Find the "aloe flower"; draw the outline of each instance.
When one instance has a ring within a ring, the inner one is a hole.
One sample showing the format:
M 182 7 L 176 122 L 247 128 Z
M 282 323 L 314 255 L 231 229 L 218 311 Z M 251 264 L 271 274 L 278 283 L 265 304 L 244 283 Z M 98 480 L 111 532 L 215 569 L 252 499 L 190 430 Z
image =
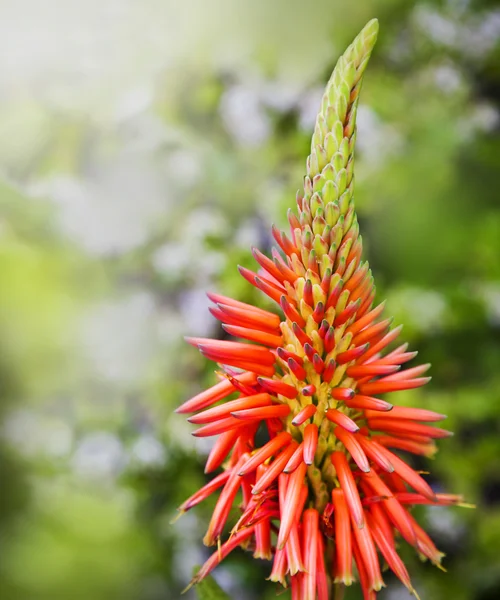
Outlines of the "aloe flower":
M 277 304 L 276 314 L 218 294 L 208 293 L 213 305 L 210 309 L 227 333 L 241 341 L 187 338 L 205 357 L 220 364 L 219 383 L 184 403 L 176 412 L 196 414 L 187 420 L 200 426 L 193 436 L 218 436 L 207 460 L 205 472 L 223 471 L 179 507 L 183 513 L 217 491 L 218 499 L 203 543 L 218 546 L 191 583 L 201 580 L 237 546 L 250 550 L 256 558 L 273 560 L 269 579 L 291 587 L 292 600 L 328 600 L 334 592 L 359 580 L 365 598 L 371 600 L 384 585 L 380 565 L 384 561 L 411 593 L 416 594 L 397 548 L 398 537 L 414 547 L 420 556 L 439 566 L 443 556 L 411 514 L 413 504 L 446 505 L 461 503 L 460 496 L 435 493 L 421 475 L 410 467 L 395 451 L 431 457 L 436 450 L 434 440 L 451 435 L 434 424 L 446 417 L 428 410 L 395 406 L 378 397 L 382 394 L 420 387 L 428 382 L 428 364 L 401 368 L 417 355 L 404 344 L 393 347 L 401 328 L 391 328 L 391 319 L 383 319 L 384 302 L 374 307 L 375 287 L 368 263 L 362 260 L 362 243 L 354 205 L 353 157 L 356 133 L 355 121 L 362 78 L 377 36 L 378 22 L 370 21 L 339 60 L 326 89 L 314 131 L 303 189 L 297 194 L 297 213 L 289 211 L 290 234 L 272 228 L 276 245 L 271 258 L 253 248 L 258 272 L 239 267 L 240 274 Z M 233 507 L 239 510 L 237 521 L 228 522 Z

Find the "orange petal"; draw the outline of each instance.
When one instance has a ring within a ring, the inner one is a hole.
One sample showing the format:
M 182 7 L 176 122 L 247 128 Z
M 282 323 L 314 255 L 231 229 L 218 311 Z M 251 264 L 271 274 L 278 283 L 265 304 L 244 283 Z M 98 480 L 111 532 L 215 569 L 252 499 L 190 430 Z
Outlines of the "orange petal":
M 236 418 L 242 420 L 253 420 L 257 419 L 262 420 L 266 419 L 286 417 L 290 412 L 290 406 L 283 404 L 273 404 L 275 405 L 267 406 L 257 407 L 234 411 L 231 412 L 231 415 Z
M 258 345 L 230 341 L 220 340 L 214 340 L 199 338 L 190 338 L 197 340 L 196 344 L 201 352 L 205 354 L 209 354 L 217 357 L 217 360 L 232 359 L 238 359 L 251 362 L 260 362 L 267 365 L 273 365 L 275 361 L 275 357 L 268 349 Z
M 214 478 L 179 506 L 178 511 L 184 512 L 192 508 L 201 502 L 217 489 L 226 483 L 230 475 L 230 471 L 225 471 Z
M 316 600 L 318 551 L 319 523 L 319 517 L 318 512 L 311 508 L 304 511 L 302 521 L 302 552 L 304 559 L 304 564 L 305 574 L 303 582 L 303 589 L 304 591 L 303 600 Z
M 286 316 L 292 323 L 296 322 L 299 327 L 305 327 L 306 322 L 297 310 L 286 296 L 282 295 L 280 299 L 280 304 L 282 309 Z
M 408 512 L 395 498 L 391 491 L 376 473 L 374 471 L 363 476 L 363 482 L 367 484 L 378 496 L 384 498 L 381 502 L 387 515 L 393 524 L 400 532 L 403 537 L 410 545 L 415 546 L 416 542 L 416 537 L 411 523 L 408 517 Z
M 286 578 L 286 574 L 288 570 L 288 565 L 286 553 L 284 549 L 280 550 L 276 549 L 271 573 L 268 579 L 273 582 L 280 583 L 285 587 L 287 586 Z
M 370 465 L 367 457 L 356 435 L 346 430 L 342 427 L 337 426 L 334 431 L 334 435 L 342 442 L 356 464 L 363 472 L 370 472 Z
M 292 421 L 292 425 L 299 426 L 301 425 L 315 414 L 317 409 L 315 405 L 309 404 L 304 408 L 296 415 Z
M 295 387 L 278 380 L 259 377 L 258 382 L 261 386 L 269 392 L 273 394 L 279 394 L 284 396 L 287 398 L 292 399 L 296 398 L 299 392 Z
M 349 417 L 345 414 L 336 409 L 328 409 L 325 414 L 326 418 L 330 421 L 351 432 L 355 432 L 359 430 L 359 426 Z
M 339 364 L 346 364 L 357 359 L 365 353 L 369 345 L 365 344 L 355 347 L 351 348 L 351 349 L 344 352 L 338 354 L 335 361 Z
M 258 478 L 257 482 L 253 488 L 252 494 L 256 495 L 262 492 L 270 486 L 278 477 L 283 472 L 285 465 L 286 465 L 298 446 L 297 442 L 292 441 L 275 459 L 269 466 L 269 467 L 262 477 Z
M 288 474 L 292 473 L 304 460 L 303 455 L 304 445 L 302 441 L 298 446 L 289 460 L 285 466 L 284 472 Z
M 386 538 L 382 529 L 378 527 L 377 523 L 370 514 L 366 514 L 366 518 L 369 525 L 374 540 L 382 555 L 386 561 L 389 567 L 411 593 L 413 590 L 408 572 L 401 558 L 392 544 L 391 541 Z
M 429 438 L 444 438 L 453 435 L 452 432 L 440 428 L 415 422 L 409 419 L 402 419 L 389 417 L 385 415 L 381 417 L 378 416 L 374 418 L 368 419 L 368 426 L 375 431 L 382 431 L 399 435 L 407 434 L 421 436 Z
M 353 337 L 355 335 L 369 325 L 378 318 L 383 311 L 385 307 L 385 301 L 375 308 L 368 313 L 363 316 L 362 318 L 358 319 L 346 329 L 346 333 L 352 333 Z
M 385 471 L 390 473 L 394 471 L 394 467 L 387 457 L 386 454 L 380 451 L 378 444 L 372 441 L 366 437 L 361 435 L 357 438 L 367 456 L 378 466 Z
M 303 450 L 304 462 L 309 465 L 313 463 L 317 447 L 318 439 L 318 429 L 317 425 L 311 423 L 306 426 L 303 433 L 303 444 L 304 442 Z
M 300 571 L 304 570 L 300 540 L 297 523 L 304 502 L 299 499 L 299 504 L 296 508 L 296 515 L 295 520 L 290 530 L 289 536 L 285 546 L 289 570 L 290 574 L 293 575 Z M 279 498 L 280 506 L 282 507 L 286 505 L 286 496 L 289 477 L 285 475 L 281 475 L 279 479 Z
M 224 303 L 218 303 L 217 308 L 211 307 L 211 312 L 222 322 L 231 325 L 240 326 L 255 329 L 275 335 L 279 336 L 281 332 L 280 327 L 280 320 L 278 316 L 272 313 L 266 311 L 258 312 L 253 307 L 249 307 L 243 308 L 238 306 L 228 305 Z
M 426 442 L 424 443 L 412 440 L 389 436 L 377 436 L 376 439 L 378 443 L 387 448 L 394 448 L 415 454 L 424 456 L 428 458 L 432 458 L 437 450 L 436 444 Z
M 272 227 L 272 234 L 274 238 L 283 251 L 286 255 L 290 256 L 294 254 L 300 255 L 299 251 L 295 245 L 291 242 L 284 232 L 280 231 L 274 224 Z
M 353 553 L 355 560 L 359 576 L 359 580 L 363 595 L 364 600 L 376 600 L 377 596 L 376 592 L 370 587 L 370 582 L 364 561 L 361 551 L 356 543 L 354 541 L 353 546 Z
M 228 541 L 223 544 L 220 548 L 213 553 L 198 572 L 193 580 L 193 583 L 199 582 L 205 577 L 233 550 L 241 544 L 255 532 L 253 526 L 242 530 L 230 537 Z
M 250 458 L 241 466 L 238 472 L 240 476 L 247 474 L 254 470 L 261 464 L 285 446 L 289 444 L 292 439 L 291 433 L 286 432 L 280 433 L 274 438 L 268 442 L 262 447 Z
M 207 532 L 203 540 L 204 544 L 208 546 L 213 545 L 215 541 L 221 534 L 228 517 L 237 493 L 243 480 L 238 476 L 238 470 L 245 461 L 249 458 L 249 454 L 243 454 L 233 469 L 218 499 L 211 518 Z
M 276 348 L 282 344 L 283 340 L 281 336 L 272 334 L 256 329 L 250 329 L 243 327 L 226 324 L 222 324 L 223 329 L 231 335 L 259 343 L 272 348 Z
M 396 455 L 380 445 L 380 449 L 384 452 L 391 463 L 393 464 L 395 473 L 418 492 L 422 494 L 426 497 L 434 501 L 436 497 L 433 491 L 424 479 L 402 460 Z
M 220 466 L 234 446 L 236 440 L 240 434 L 240 429 L 232 429 L 221 434 L 215 443 L 210 452 L 205 465 L 205 473 L 210 473 Z
M 393 341 L 397 338 L 400 333 L 402 329 L 402 326 L 398 326 L 390 331 L 379 341 L 371 345 L 365 353 L 360 360 L 360 364 L 364 364 L 372 357 L 385 348 Z
M 417 388 L 422 386 L 429 382 L 431 378 L 429 377 L 423 377 L 404 381 L 385 381 L 382 379 L 376 382 L 361 384 L 359 388 L 360 393 L 366 395 L 379 394 L 391 392 Z
M 324 547 L 323 538 L 320 532 L 318 536 L 317 565 L 317 574 L 316 579 L 318 600 L 328 600 L 328 582 L 325 567 Z
M 343 401 L 351 399 L 355 396 L 354 390 L 350 388 L 340 387 L 336 387 L 331 390 L 331 394 L 333 398 L 339 401 Z
M 384 319 L 386 320 L 374 324 L 366 328 L 360 332 L 353 338 L 352 343 L 357 346 L 371 342 L 375 338 L 381 334 L 386 332 L 391 325 L 392 319 Z
M 346 371 L 347 376 L 356 379 L 360 379 L 366 377 L 373 377 L 381 375 L 385 375 L 393 373 L 399 369 L 399 365 L 382 365 L 371 363 L 365 365 L 353 366 L 348 367 Z
M 389 411 L 393 409 L 393 405 L 383 400 L 357 394 L 352 399 L 345 400 L 345 404 L 350 408 L 358 408 L 363 410 L 384 411 Z
M 357 526 L 353 526 L 354 537 L 356 541 L 356 546 L 359 551 L 359 555 L 356 561 L 359 569 L 360 563 L 358 559 L 362 561 L 366 572 L 367 582 L 367 586 L 369 590 L 379 591 L 385 585 L 382 578 L 376 548 L 372 537 L 370 528 L 366 526 L 360 530 Z
M 336 550 L 335 555 L 335 582 L 341 582 L 347 586 L 351 585 L 353 581 L 352 570 L 352 548 L 351 529 L 349 512 L 345 497 L 342 489 L 337 488 L 332 491 L 332 501 L 334 505 L 335 513 L 335 546 Z
M 384 381 L 401 381 L 414 379 L 427 372 L 430 367 L 430 363 L 424 364 L 395 373 L 384 378 Z
M 178 407 L 175 412 L 183 414 L 203 409 L 228 396 L 236 390 L 235 386 L 227 379 L 216 384 L 210 388 L 198 394 Z M 237 379 L 242 383 L 251 384 L 255 383 L 257 378 L 256 374 L 252 372 L 253 373 L 245 373 L 238 375 Z
M 244 427 L 245 423 L 231 416 L 208 424 L 201 427 L 197 430 L 191 434 L 195 437 L 207 437 L 220 434 L 235 428 Z
M 307 378 L 307 374 L 305 370 L 295 359 L 291 358 L 289 358 L 287 362 L 288 366 L 290 370 L 300 382 Z
M 342 310 L 339 314 L 335 316 L 334 323 L 334 327 L 339 327 L 345 323 L 354 316 L 356 312 L 359 308 L 361 304 L 361 300 L 357 298 L 357 300 L 349 303 L 344 310 Z
M 284 548 L 286 542 L 295 519 L 297 515 L 297 506 L 302 489 L 307 468 L 307 466 L 303 461 L 294 472 L 288 476 L 289 480 L 286 498 L 284 507 L 280 507 L 282 515 L 277 544 L 278 549 Z
M 216 304 L 222 304 L 226 306 L 234 307 L 253 312 L 259 315 L 263 320 L 268 319 L 274 320 L 274 326 L 279 327 L 280 320 L 278 316 L 270 312 L 258 307 L 245 303 L 223 295 L 211 292 L 208 292 L 207 295 L 210 300 Z
M 251 396 L 247 396 L 231 401 L 225 403 L 188 418 L 188 422 L 196 424 L 203 424 L 213 422 L 221 418 L 230 416 L 232 411 L 258 407 L 269 405 L 272 403 L 270 395 L 267 393 L 260 393 Z
M 331 461 L 336 471 L 337 477 L 344 494 L 351 515 L 358 528 L 364 527 L 364 521 L 363 510 L 355 481 L 345 455 L 346 454 L 336 451 L 331 454 Z
M 447 418 L 446 415 L 440 414 L 429 410 L 417 408 L 398 406 L 394 406 L 390 413 L 383 416 L 386 418 L 394 418 L 404 419 L 427 422 L 434 422 L 443 420 Z M 369 410 L 365 413 L 367 417 L 376 417 L 381 415 L 372 414 Z

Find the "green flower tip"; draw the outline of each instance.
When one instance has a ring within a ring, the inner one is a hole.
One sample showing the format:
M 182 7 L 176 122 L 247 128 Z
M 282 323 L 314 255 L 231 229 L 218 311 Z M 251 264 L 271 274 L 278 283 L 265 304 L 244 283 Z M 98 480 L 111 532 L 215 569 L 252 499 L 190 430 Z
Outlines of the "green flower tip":
M 313 233 L 318 233 L 327 212 L 337 211 L 346 218 L 349 211 L 354 212 L 353 197 L 353 187 L 354 150 L 356 138 L 356 120 L 359 97 L 363 76 L 377 38 L 378 30 L 378 20 L 373 18 L 361 31 L 337 62 L 324 93 L 311 142 L 311 153 L 306 162 L 306 178 L 304 182 L 304 197 L 307 205 L 302 208 L 310 213 L 312 218 L 320 221 L 313 229 Z M 305 217 L 301 217 L 301 224 L 304 224 Z M 335 223 L 328 223 L 332 228 Z

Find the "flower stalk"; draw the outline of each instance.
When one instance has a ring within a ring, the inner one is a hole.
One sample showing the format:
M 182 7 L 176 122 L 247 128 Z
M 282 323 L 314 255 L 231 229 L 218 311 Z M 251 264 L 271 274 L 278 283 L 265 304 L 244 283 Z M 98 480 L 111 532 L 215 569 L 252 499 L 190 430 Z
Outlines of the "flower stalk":
M 402 327 L 392 328 L 392 319 L 382 319 L 385 303 L 374 306 L 375 286 L 368 262 L 362 260 L 362 243 L 354 203 L 354 156 L 357 111 L 363 75 L 377 37 L 378 22 L 371 20 L 340 58 L 326 87 L 313 134 L 304 183 L 296 198 L 297 212 L 289 211 L 290 234 L 273 227 L 272 233 L 277 245 L 269 258 L 257 249 L 251 250 L 259 267 L 256 272 L 240 267 L 240 274 L 277 304 L 276 314 L 211 292 L 211 312 L 237 341 L 187 338 L 207 358 L 220 364 L 219 383 L 184 403 L 176 412 L 195 413 L 188 421 L 200 426 L 193 436 L 219 436 L 207 460 L 206 473 L 222 467 L 223 471 L 179 507 L 182 513 L 192 508 L 212 493 L 220 493 L 203 542 L 219 547 L 192 580 L 198 583 L 238 544 L 253 552 L 254 557 L 273 561 L 269 579 L 291 589 L 293 600 L 341 600 L 344 588 L 358 580 L 366 600 L 372 600 L 384 585 L 381 572 L 381 558 L 414 596 L 417 595 L 396 546 L 397 537 L 414 547 L 419 554 L 439 566 L 443 556 L 411 514 L 411 506 L 422 504 L 446 506 L 463 503 L 460 496 L 435 493 L 423 477 L 393 451 L 403 451 L 430 458 L 436 450 L 435 440 L 452 434 L 434 425 L 446 416 L 423 409 L 396 406 L 377 396 L 426 385 L 428 364 L 401 368 L 417 356 L 403 344 L 393 347 Z M 232 507 L 238 506 L 241 516 L 226 537 Z

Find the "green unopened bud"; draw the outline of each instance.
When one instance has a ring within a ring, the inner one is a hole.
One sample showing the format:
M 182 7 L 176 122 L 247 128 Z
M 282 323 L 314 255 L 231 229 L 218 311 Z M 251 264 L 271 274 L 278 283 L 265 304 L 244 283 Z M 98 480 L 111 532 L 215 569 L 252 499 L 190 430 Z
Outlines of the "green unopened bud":
M 317 146 L 316 149 L 317 158 L 318 160 L 319 172 L 322 172 L 324 168 L 325 168 L 329 161 L 328 160 L 327 153 L 323 146 Z
M 321 191 L 326 181 L 324 177 L 319 174 L 314 176 L 313 181 L 313 193 Z
M 299 221 L 302 227 L 305 227 L 309 225 L 311 221 L 311 217 L 310 216 L 306 211 L 302 211 L 299 216 Z
M 333 168 L 337 174 L 344 168 L 344 157 L 340 152 L 336 152 L 332 158 L 331 163 L 333 167 Z
M 302 231 L 300 228 L 295 228 L 293 231 L 295 242 L 296 247 L 300 250 L 302 243 L 301 235 Z
M 326 272 L 329 270 L 331 274 L 333 263 L 333 262 L 327 253 L 323 253 L 321 257 L 321 261 L 319 266 L 320 272 L 321 277 L 324 277 Z
M 336 309 L 336 313 L 338 314 L 343 311 L 347 304 L 348 299 L 350 294 L 349 290 L 343 290 L 341 294 L 340 295 L 335 308 Z
M 331 132 L 329 133 L 328 133 L 325 139 L 325 147 L 328 160 L 329 161 L 330 161 L 332 157 L 338 150 L 339 146 L 335 137 L 333 133 Z
M 344 378 L 345 377 L 345 373 L 347 369 L 347 365 L 339 365 L 336 369 L 333 378 L 331 382 L 332 387 L 339 385 Z
M 342 194 L 341 195 L 339 199 L 339 206 L 340 212 L 343 216 L 344 215 L 348 212 L 349 206 L 351 199 L 351 195 L 349 189 Z
M 346 80 L 343 80 L 338 87 L 337 91 L 338 95 L 344 98 L 346 104 L 346 108 L 349 105 L 350 101 L 350 88 L 345 81 Z M 344 72 L 342 75 L 345 77 Z
M 313 297 L 315 306 L 320 302 L 324 303 L 326 302 L 326 298 L 325 294 L 323 290 L 319 284 L 314 284 L 313 287 Z
M 319 208 L 323 208 L 323 201 L 320 194 L 316 191 L 312 196 L 310 202 L 310 211 L 312 216 L 316 216 L 317 212 Z
M 304 289 L 306 281 L 303 277 L 301 277 L 296 280 L 295 284 L 295 288 L 297 297 L 299 300 L 303 298 L 304 293 Z
M 340 120 L 336 120 L 333 125 L 332 130 L 332 132 L 335 137 L 337 148 L 341 146 L 340 145 L 344 136 L 344 130 L 342 122 Z
M 343 72 L 343 80 L 347 86 L 350 91 L 353 86 L 356 75 L 356 68 L 352 61 L 346 63 Z
M 300 313 L 302 316 L 306 321 L 310 318 L 312 318 L 313 308 L 308 305 L 304 300 L 302 297 L 299 302 L 299 309 Z
M 344 168 L 347 164 L 350 156 L 349 143 L 348 138 L 344 137 L 339 147 L 339 152 L 343 157 L 343 166 Z
M 338 197 L 338 191 L 336 186 L 333 181 L 328 180 L 325 184 L 322 191 L 323 201 L 325 205 L 334 202 Z M 333 226 L 334 223 L 329 223 L 327 218 L 328 223 Z
M 337 122 L 341 125 L 343 131 L 342 125 L 338 119 L 337 115 L 335 111 L 334 107 L 329 104 L 326 109 L 326 120 L 329 131 L 331 131 L 336 139 L 337 148 L 340 142 L 336 135 L 335 126 Z
M 347 282 L 354 272 L 355 269 L 357 265 L 356 259 L 352 259 L 347 266 L 347 267 L 343 275 L 343 276 Z
M 340 215 L 339 219 L 333 228 L 330 236 L 331 240 L 331 249 L 335 254 L 341 243 L 343 236 L 343 229 L 344 219 L 343 215 Z
M 343 229 L 344 233 L 344 235 L 348 232 L 352 225 L 356 215 L 355 214 L 354 206 L 350 206 L 350 207 L 346 215 L 346 216 Z
M 305 275 L 306 281 L 309 280 L 314 284 L 318 284 L 320 283 L 320 279 L 316 272 L 310 269 L 308 269 Z
M 329 245 L 323 238 L 326 227 L 324 227 L 322 234 L 317 234 L 314 239 L 313 248 L 317 256 L 322 257 L 323 255 L 327 255 L 329 249 Z
M 326 224 L 326 222 L 323 217 L 319 216 L 316 216 L 313 220 L 312 226 L 313 232 L 313 233 L 317 235 L 321 235 L 323 231 Z
M 310 250 L 305 246 L 303 247 L 302 247 L 300 251 L 301 257 L 300 257 L 304 266 L 309 264 L 309 260 Z
M 327 438 L 325 435 L 320 434 L 318 437 L 318 441 L 316 455 L 316 460 L 318 464 L 320 464 L 328 449 L 328 445 Z M 318 421 L 320 422 L 320 426 L 324 421 L 329 421 L 322 416 L 323 415 L 318 415 Z M 327 463 L 331 464 L 331 461 L 328 460 Z
M 325 226 L 322 236 L 323 241 L 325 241 L 329 247 L 330 234 L 331 232 L 332 227 L 327 223 Z M 325 220 L 326 222 L 326 217 Z
M 327 122 L 324 116 L 320 113 L 317 118 L 314 132 L 312 137 L 311 146 L 311 153 L 317 146 L 323 145 L 325 137 L 329 129 Z
M 295 350 L 295 337 L 291 329 L 286 321 L 280 322 L 280 327 L 284 341 L 284 345 L 288 345 L 291 349 Z
M 355 134 L 356 126 L 356 121 L 358 101 L 356 100 L 353 104 L 346 123 L 344 128 L 344 132 L 347 137 L 350 138 Z M 351 154 L 354 149 L 354 143 L 350 147 Z
M 291 257 L 292 265 L 293 270 L 300 276 L 304 276 L 305 272 L 305 268 L 299 257 L 294 253 Z M 299 249 L 301 253 L 304 248 Z
M 354 177 L 354 161 L 352 157 L 352 155 L 350 159 L 348 162 L 346 167 L 347 175 L 347 185 L 350 187 Z
M 340 214 L 340 209 L 338 204 L 333 202 L 328 202 L 325 207 L 325 219 L 328 225 L 333 228 L 337 222 L 339 218 Z
M 327 164 L 322 171 L 322 175 L 325 179 L 327 181 L 331 181 L 335 180 L 336 173 L 332 164 Z
M 306 198 L 310 198 L 313 192 L 313 190 L 312 179 L 309 177 L 307 175 L 304 179 L 304 197 Z
M 346 169 L 342 168 L 340 168 L 342 169 L 338 172 L 337 177 L 335 182 L 338 190 L 338 193 L 341 194 L 345 191 L 347 184 L 347 173 Z
M 319 163 L 317 153 L 314 149 L 309 156 L 306 163 L 307 172 L 309 176 L 314 178 L 320 171 Z
M 331 293 L 339 284 L 342 280 L 340 275 L 338 273 L 334 273 L 332 276 L 330 283 L 329 289 L 329 293 Z
M 317 329 L 317 324 L 313 329 L 310 335 L 311 339 L 313 343 L 313 348 L 321 355 L 323 354 L 324 348 L 323 340 L 322 339 L 319 335 Z
M 338 250 L 337 257 L 335 265 L 337 267 L 340 263 L 341 260 L 346 260 L 351 248 L 353 243 L 353 239 L 349 238 L 344 241 L 343 242 Z M 344 278 L 347 282 L 347 279 L 344 274 Z
M 342 95 L 338 96 L 333 104 L 337 117 L 340 121 L 344 122 L 347 113 L 347 109 L 348 105 L 346 98 Z

